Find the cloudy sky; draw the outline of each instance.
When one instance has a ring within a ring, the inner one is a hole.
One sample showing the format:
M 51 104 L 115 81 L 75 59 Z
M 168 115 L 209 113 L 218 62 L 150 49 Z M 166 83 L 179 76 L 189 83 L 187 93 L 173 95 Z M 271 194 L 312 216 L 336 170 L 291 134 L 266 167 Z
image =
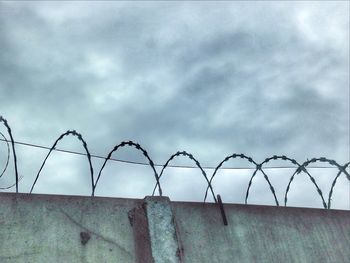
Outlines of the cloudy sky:
M 300 2 L 235 2 L 28 2 L 0 1 L 0 114 L 11 124 L 14 140 L 50 147 L 60 134 L 73 128 L 82 134 L 92 154 L 104 156 L 117 144 L 125 139 L 141 143 L 155 163 L 162 164 L 176 151 L 185 150 L 193 154 L 203 166 L 215 166 L 229 154 L 244 153 L 259 162 L 275 154 L 289 156 L 301 163 L 311 158 L 323 156 L 337 161 L 342 165 L 349 161 L 349 2 Z M 89 195 L 91 190 L 87 157 L 54 152 L 48 161 L 34 190 L 35 193 Z M 152 193 L 154 182 L 152 170 L 146 166 L 109 162 L 98 185 L 96 195 L 105 196 L 141 198 Z M 169 168 L 162 179 L 163 192 L 173 200 L 186 200 L 199 201 L 203 199 L 206 184 L 198 169 Z M 213 182 L 215 192 L 221 194 L 225 202 L 243 203 L 246 189 L 253 169 L 221 170 Z M 17 144 L 19 173 L 22 178 L 19 191 L 28 193 L 47 151 Z M 305 174 L 299 174 L 292 185 L 289 196 L 289 205 L 321 207 L 322 203 L 314 187 Z M 274 204 L 273 197 L 261 173 L 253 181 L 249 203 Z M 288 181 L 295 169 L 268 169 L 267 173 L 276 189 L 278 198 L 281 204 Z M 350 191 L 349 182 L 343 174 L 337 183 L 333 200 L 334 208 L 350 209 Z M 328 191 L 338 170 L 332 169 L 310 169 L 328 200 Z M 145 162 L 142 154 L 133 149 L 124 149 L 114 154 L 114 158 Z M 57 147 L 63 149 L 84 152 L 82 145 L 72 137 L 67 137 Z M 0 187 L 8 186 L 14 182 L 13 162 L 0 180 Z M 237 160 L 226 163 L 225 167 L 252 167 L 248 161 Z M 0 141 L 1 169 L 7 158 L 6 144 Z M 180 157 L 172 163 L 178 165 L 195 165 L 188 159 Z M 100 159 L 92 159 L 96 175 L 102 164 Z M 291 165 L 275 161 L 270 166 Z M 7 137 L 6 129 L 1 126 L 0 131 Z M 207 169 L 208 177 L 214 170 Z

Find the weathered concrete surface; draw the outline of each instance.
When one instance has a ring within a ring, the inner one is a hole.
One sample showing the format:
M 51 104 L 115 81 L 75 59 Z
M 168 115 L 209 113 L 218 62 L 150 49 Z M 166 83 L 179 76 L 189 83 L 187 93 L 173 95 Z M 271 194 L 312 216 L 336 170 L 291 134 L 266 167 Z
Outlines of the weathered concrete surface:
M 135 254 L 136 263 L 182 263 L 183 259 L 182 248 L 176 227 L 174 215 L 172 211 L 170 199 L 167 197 L 151 196 L 147 196 L 143 201 L 142 205 L 134 209 L 129 212 L 130 219 L 132 223 L 134 232 Z
M 12 262 L 38 263 L 59 262 L 95 262 L 115 262 L 128 263 L 134 262 L 134 245 L 132 229 L 128 217 L 128 211 L 138 205 L 140 200 L 91 197 L 34 195 L 1 193 L 0 198 L 0 263 Z
M 348 263 L 350 258 L 350 211 L 242 205 L 224 204 L 228 225 L 224 225 L 218 205 L 197 203 L 172 202 L 170 207 L 168 198 L 158 198 L 160 203 L 151 203 L 149 198 L 144 200 L 90 197 L 36 195 L 5 193 L 0 193 L 0 262 L 38 263 L 45 262 L 73 262 L 118 262 L 123 263 L 142 262 L 143 254 L 137 252 L 137 244 L 147 243 L 143 247 L 149 250 L 154 240 L 153 248 L 158 249 L 158 254 L 152 252 L 152 257 L 156 256 L 158 263 L 173 262 L 174 258 L 163 257 L 162 252 L 174 254 L 175 244 L 167 241 L 178 242 L 184 263 L 188 263 L 281 262 L 317 262 Z M 150 236 L 145 235 L 142 240 L 135 232 L 135 227 L 144 226 Z M 136 210 L 144 211 L 132 220 L 133 227 L 130 223 L 129 212 Z M 176 232 L 172 226 L 176 226 Z
M 129 211 L 129 215 L 130 221 L 133 227 L 134 240 L 135 248 L 135 263 L 154 263 L 154 259 L 152 253 L 148 223 L 147 217 L 145 209 L 144 204 L 143 204 Z
M 168 197 L 152 197 L 150 196 L 145 198 L 145 208 L 148 221 L 148 227 L 153 258 L 154 258 L 154 263 L 163 263 L 165 262 L 178 263 L 182 262 L 182 252 L 181 246 L 176 229 L 175 219 L 172 210 L 170 200 Z
M 350 211 L 336 210 L 327 210 L 303 208 L 292 208 L 246 205 L 224 204 L 226 214 L 229 226 L 224 225 L 218 205 L 212 204 L 172 202 L 173 209 L 184 249 L 185 263 L 195 262 L 224 263 L 264 262 L 268 263 L 275 262 L 287 262 L 306 263 L 315 262 L 350 263 Z

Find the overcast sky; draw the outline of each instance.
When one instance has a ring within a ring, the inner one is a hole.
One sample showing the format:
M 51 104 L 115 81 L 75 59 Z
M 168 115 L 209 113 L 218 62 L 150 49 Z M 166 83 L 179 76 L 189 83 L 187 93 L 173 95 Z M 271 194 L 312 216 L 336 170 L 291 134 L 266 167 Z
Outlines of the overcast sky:
M 91 153 L 104 156 L 117 144 L 125 139 L 141 143 L 155 163 L 163 164 L 175 151 L 185 150 L 193 154 L 203 166 L 215 166 L 229 154 L 244 153 L 259 162 L 275 154 L 289 156 L 301 163 L 311 158 L 323 156 L 337 161 L 342 165 L 349 161 L 349 2 L 314 1 L 280 2 L 105 2 L 0 2 L 0 114 L 10 122 L 15 140 L 50 147 L 60 134 L 69 129 L 74 129 L 81 133 L 88 144 Z M 87 195 L 91 193 L 88 164 L 85 157 L 53 152 L 33 192 L 45 193 Z M 141 198 L 152 193 L 154 177 L 149 167 L 109 162 L 103 173 L 96 195 Z M 202 201 L 206 184 L 198 169 L 178 169 L 170 168 L 162 178 L 163 192 L 173 200 Z M 224 170 L 214 180 L 214 190 L 223 196 L 224 201 L 242 203 L 252 170 Z M 21 192 L 28 192 L 39 168 L 48 151 L 17 145 Z M 305 174 L 299 174 L 290 190 L 290 205 L 321 207 L 321 202 L 314 187 Z M 258 173 L 251 190 L 250 203 L 274 204 L 273 197 L 262 175 Z M 334 208 L 350 209 L 350 193 L 349 182 L 343 174 L 335 187 Z M 286 186 L 293 169 L 267 169 L 281 204 Z M 336 169 L 310 169 L 327 198 Z M 124 149 L 112 156 L 135 161 L 147 161 L 134 149 Z M 67 137 L 57 148 L 84 152 L 82 145 L 72 137 Z M 12 162 L 7 172 L 0 180 L 1 187 L 15 182 Z M 251 167 L 250 162 L 236 161 L 227 162 L 226 167 Z M 0 143 L 1 168 L 6 160 L 6 144 Z M 180 156 L 173 164 L 194 165 L 190 160 Z M 95 174 L 99 171 L 102 162 L 93 158 Z M 290 165 L 290 163 L 273 162 L 269 165 Z M 0 131 L 8 137 L 5 129 L 1 126 Z M 214 172 L 207 169 L 208 177 Z

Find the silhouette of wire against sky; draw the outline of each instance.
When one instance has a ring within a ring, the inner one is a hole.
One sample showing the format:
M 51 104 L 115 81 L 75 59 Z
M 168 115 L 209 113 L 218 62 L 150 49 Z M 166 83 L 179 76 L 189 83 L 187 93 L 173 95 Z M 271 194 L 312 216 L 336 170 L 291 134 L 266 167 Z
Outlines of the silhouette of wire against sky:
M 115 158 L 111 157 L 109 160 L 117 162 L 121 162 L 123 163 L 139 165 L 148 166 L 149 164 L 145 162 L 140 162 L 129 160 Z M 15 144 L 31 147 L 48 150 L 50 150 L 50 147 L 36 144 L 28 143 L 24 142 L 14 141 Z M 220 167 L 219 170 L 255 170 L 255 167 L 243 166 L 237 167 Z M 80 152 L 68 150 L 66 149 L 54 148 L 53 151 L 63 152 L 64 153 L 78 155 L 86 156 L 88 154 Z M 169 165 L 166 167 L 173 168 L 196 169 L 198 169 L 198 167 L 194 165 Z M 263 169 L 295 169 L 296 166 L 268 166 Z M 307 168 L 314 169 L 337 169 L 337 167 L 331 166 L 310 166 Z M 90 154 L 92 158 L 102 159 L 106 159 L 106 157 L 94 154 Z M 214 170 L 218 167 L 210 166 L 202 166 L 203 169 Z M 0 141 L 7 143 L 12 142 L 6 139 L 0 138 Z M 154 163 L 154 166 L 159 167 L 163 167 L 163 164 Z
M 5 118 L 0 115 L 0 120 L 6 128 L 11 140 L 7 139 L 5 135 L 1 133 L 0 140 L 7 144 L 7 156 L 4 168 L 1 173 L 0 178 L 8 167 L 10 156 L 10 148 L 9 143 L 11 143 L 14 161 L 16 194 L 18 191 L 19 178 L 18 176 L 16 150 L 15 152 L 15 144 L 44 149 L 49 151 L 44 160 L 36 176 L 33 184 L 30 190 L 32 192 L 43 168 L 52 151 L 58 151 L 70 154 L 82 155 L 87 157 L 89 164 L 91 179 L 91 195 L 94 196 L 95 191 L 103 170 L 108 160 L 133 164 L 150 166 L 152 168 L 156 182 L 152 195 L 154 195 L 157 189 L 160 196 L 162 196 L 162 191 L 160 181 L 166 167 L 187 168 L 193 168 L 200 169 L 202 175 L 206 181 L 207 187 L 204 198 L 205 203 L 209 190 L 212 195 L 214 202 L 217 202 L 216 195 L 212 186 L 212 182 L 219 169 L 223 169 L 222 165 L 232 159 L 243 159 L 249 163 L 254 167 L 230 167 L 225 169 L 255 169 L 250 178 L 246 192 L 245 203 L 248 203 L 248 199 L 253 180 L 259 170 L 263 175 L 265 180 L 268 184 L 277 206 L 280 205 L 276 195 L 275 190 L 268 176 L 263 169 L 272 169 L 291 168 L 296 169 L 290 178 L 284 196 L 284 204 L 286 207 L 288 199 L 287 196 L 295 176 L 301 173 L 306 174 L 316 189 L 317 194 L 321 197 L 322 204 L 325 209 L 330 209 L 333 191 L 339 176 L 343 173 L 350 182 L 350 176 L 346 169 L 348 169 L 350 162 L 340 165 L 334 160 L 323 157 L 309 159 L 301 164 L 295 160 L 284 155 L 277 156 L 277 155 L 267 158 L 261 163 L 254 161 L 252 157 L 235 153 L 226 157 L 215 167 L 202 167 L 197 159 L 190 153 L 183 151 L 179 151 L 174 154 L 166 161 L 164 165 L 155 164 L 145 149 L 139 144 L 132 141 L 124 141 L 114 146 L 112 150 L 108 153 L 107 157 L 103 157 L 98 155 L 91 155 L 86 142 L 81 134 L 74 130 L 69 130 L 59 136 L 51 147 L 42 146 L 34 144 L 14 141 L 10 126 Z M 338 173 L 332 182 L 327 202 L 322 192 L 315 179 L 306 168 L 311 168 L 310 164 L 325 163 L 329 166 L 312 166 L 312 168 L 338 168 Z M 122 147 L 131 147 L 142 153 L 143 157 L 147 159 L 147 163 L 112 158 L 112 154 Z M 82 143 L 86 153 L 84 153 L 55 148 L 59 142 L 68 135 L 72 135 Z M 170 165 L 170 163 L 177 156 L 184 156 L 194 162 L 196 166 Z M 94 171 L 91 159 L 92 157 L 106 160 L 99 171 L 96 181 L 94 177 Z M 264 167 L 264 165 L 275 160 L 280 160 L 292 163 L 294 166 L 270 166 Z M 209 178 L 205 169 L 215 169 Z M 161 173 L 156 170 L 155 166 L 162 167 Z M 7 189 L 13 186 L 9 186 L 1 189 Z

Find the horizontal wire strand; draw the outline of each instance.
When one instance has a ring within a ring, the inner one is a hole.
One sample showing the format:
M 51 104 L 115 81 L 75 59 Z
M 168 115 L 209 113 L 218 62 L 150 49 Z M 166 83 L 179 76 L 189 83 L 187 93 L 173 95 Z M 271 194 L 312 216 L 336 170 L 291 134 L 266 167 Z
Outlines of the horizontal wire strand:
M 110 158 L 109 160 L 123 163 L 139 165 L 147 166 L 150 164 L 146 163 L 120 159 L 114 158 Z M 29 147 L 37 148 L 41 149 L 50 150 L 50 147 L 34 144 L 16 141 L 13 142 L 16 144 L 21 145 Z M 68 150 L 56 148 L 52 150 L 59 152 L 84 156 L 88 154 L 75 151 Z M 219 169 L 222 170 L 254 170 L 257 168 L 255 167 L 223 167 Z M 266 166 L 268 167 L 264 167 L 264 169 L 293 169 L 298 168 L 295 166 Z M 192 169 L 196 169 L 199 168 L 195 166 L 183 165 L 169 165 L 168 167 L 175 168 Z M 335 169 L 338 167 L 328 166 L 311 166 L 307 168 L 309 168 L 318 169 L 316 168 L 323 169 Z M 102 156 L 91 154 L 91 157 L 98 159 L 102 159 L 104 160 L 107 158 Z M 212 170 L 216 169 L 216 167 L 208 166 L 204 166 L 201 168 L 205 169 Z M 154 166 L 159 167 L 163 167 L 163 165 L 161 164 L 154 164 Z M 3 139 L 0 138 L 0 141 L 7 142 L 11 142 L 11 141 Z

